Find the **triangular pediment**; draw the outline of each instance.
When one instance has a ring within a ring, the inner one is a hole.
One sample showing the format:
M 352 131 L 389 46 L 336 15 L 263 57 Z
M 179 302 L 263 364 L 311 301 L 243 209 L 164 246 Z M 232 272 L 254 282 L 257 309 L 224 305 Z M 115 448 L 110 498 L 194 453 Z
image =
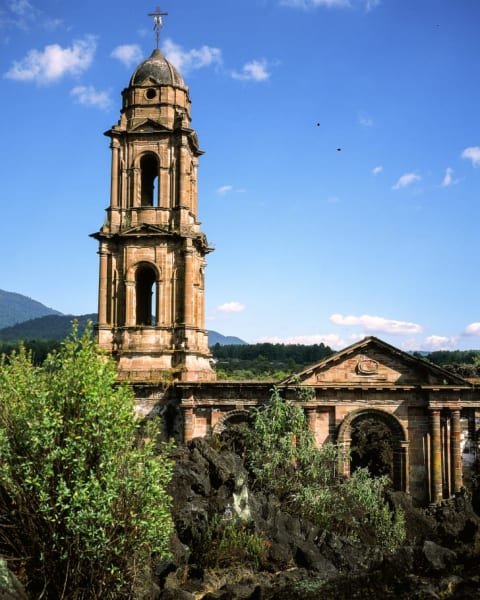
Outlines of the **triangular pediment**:
M 130 129 L 130 132 L 141 133 L 164 132 L 171 131 L 167 127 L 151 119 L 146 119 L 136 124 Z
M 335 353 L 288 379 L 284 383 L 298 383 L 303 385 L 360 387 L 377 386 L 428 387 L 471 387 L 467 381 L 425 360 L 411 355 L 390 345 L 375 337 L 368 337 L 340 351 Z
M 129 236 L 136 237 L 134 236 L 152 235 L 152 234 L 156 235 L 160 234 L 164 235 L 170 233 L 168 228 L 146 223 L 142 223 L 127 229 L 122 230 L 121 235 L 124 236 Z

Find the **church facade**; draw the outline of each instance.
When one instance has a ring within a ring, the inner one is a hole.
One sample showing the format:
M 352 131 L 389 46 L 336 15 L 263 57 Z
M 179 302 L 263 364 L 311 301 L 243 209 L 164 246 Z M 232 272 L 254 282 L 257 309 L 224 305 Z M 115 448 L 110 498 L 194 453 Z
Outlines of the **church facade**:
M 105 133 L 111 140 L 111 194 L 104 224 L 93 236 L 98 242 L 100 262 L 97 337 L 99 345 L 116 359 L 119 381 L 129 381 L 135 389 L 139 413 L 164 415 L 169 432 L 184 440 L 221 431 L 230 424 L 248 420 L 250 409 L 269 400 L 272 382 L 239 382 L 217 381 L 211 360 L 204 320 L 205 266 L 210 247 L 198 221 L 197 186 L 198 159 L 202 154 L 196 133 L 191 127 L 189 90 L 179 72 L 157 49 L 136 68 L 123 94 L 120 121 Z M 477 439 L 480 426 L 480 394 L 473 384 L 371 336 L 331 356 L 279 384 L 286 397 L 302 404 L 318 446 L 331 441 L 349 453 L 363 424 L 373 423 L 387 436 L 391 449 L 390 472 L 395 488 L 407 492 L 419 504 L 440 501 L 468 485 L 476 466 Z M 346 458 L 339 467 L 346 476 L 355 465 Z M 298 388 L 309 389 L 308 400 L 298 401 Z

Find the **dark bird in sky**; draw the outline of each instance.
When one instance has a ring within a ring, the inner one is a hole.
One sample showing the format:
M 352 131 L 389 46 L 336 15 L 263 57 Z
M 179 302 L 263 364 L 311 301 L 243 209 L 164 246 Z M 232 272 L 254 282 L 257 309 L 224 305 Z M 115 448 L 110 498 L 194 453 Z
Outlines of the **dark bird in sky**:
M 316 125 L 317 125 L 318 128 L 320 125 L 320 124 L 318 121 Z
M 342 149 L 341 148 L 337 148 L 337 152 L 340 152 Z

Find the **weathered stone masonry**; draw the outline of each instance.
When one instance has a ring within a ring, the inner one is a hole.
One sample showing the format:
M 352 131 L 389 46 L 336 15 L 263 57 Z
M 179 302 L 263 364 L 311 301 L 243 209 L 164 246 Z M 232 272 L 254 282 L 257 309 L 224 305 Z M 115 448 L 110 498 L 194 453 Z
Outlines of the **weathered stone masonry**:
M 201 152 L 196 133 L 191 127 L 189 91 L 181 76 L 158 49 L 135 69 L 123 96 L 120 120 L 106 134 L 111 140 L 111 195 L 105 223 L 93 237 L 99 241 L 99 297 L 97 334 L 100 347 L 112 353 L 117 362 L 119 380 L 129 380 L 136 390 L 138 409 L 142 414 L 162 413 L 168 432 L 185 441 L 220 431 L 232 423 L 247 420 L 251 408 L 268 401 L 272 382 L 218 382 L 211 365 L 204 319 L 204 305 L 206 256 L 211 250 L 197 215 L 197 167 Z M 287 398 L 293 398 L 299 385 L 314 389 L 314 397 L 303 405 L 318 446 L 329 440 L 348 450 L 353 427 L 364 419 L 374 419 L 390 430 L 393 442 L 393 476 L 395 488 L 408 492 L 418 503 L 436 502 L 453 494 L 469 482 L 475 467 L 480 424 L 480 393 L 471 383 L 405 353 L 372 336 L 337 353 L 280 384 Z M 350 474 L 350 462 L 339 465 L 344 474 Z

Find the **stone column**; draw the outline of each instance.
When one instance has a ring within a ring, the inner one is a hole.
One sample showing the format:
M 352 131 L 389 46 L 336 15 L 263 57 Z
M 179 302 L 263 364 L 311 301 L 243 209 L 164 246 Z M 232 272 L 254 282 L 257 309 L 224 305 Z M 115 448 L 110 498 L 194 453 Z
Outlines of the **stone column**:
M 190 441 L 194 436 L 194 432 L 195 420 L 193 408 L 183 408 L 184 424 L 184 442 Z
M 442 481 L 441 448 L 440 409 L 434 409 L 430 411 L 431 448 L 431 483 L 431 502 L 438 502 L 442 500 Z
M 119 169 L 118 171 L 119 161 L 118 157 L 119 151 L 118 143 L 116 140 L 112 140 L 111 146 L 112 152 L 111 177 L 111 199 L 110 203 L 112 208 L 115 208 L 119 206 L 118 189 L 118 179 Z
M 453 409 L 451 412 L 451 444 L 452 483 L 452 493 L 459 492 L 463 484 L 462 477 L 461 440 L 460 409 Z
M 107 314 L 107 282 L 108 260 L 108 255 L 106 251 L 100 249 L 99 254 L 100 258 L 99 277 L 99 291 L 98 314 L 98 322 L 101 327 L 107 324 L 106 318 Z
M 131 327 L 136 325 L 136 316 L 135 293 L 135 282 L 126 280 L 125 284 L 126 292 L 126 308 L 125 321 L 127 327 Z
M 186 241 L 185 258 L 184 287 L 184 321 L 185 325 L 193 325 L 192 318 L 192 312 L 193 276 L 193 252 L 191 244 L 191 240 L 187 239 Z

